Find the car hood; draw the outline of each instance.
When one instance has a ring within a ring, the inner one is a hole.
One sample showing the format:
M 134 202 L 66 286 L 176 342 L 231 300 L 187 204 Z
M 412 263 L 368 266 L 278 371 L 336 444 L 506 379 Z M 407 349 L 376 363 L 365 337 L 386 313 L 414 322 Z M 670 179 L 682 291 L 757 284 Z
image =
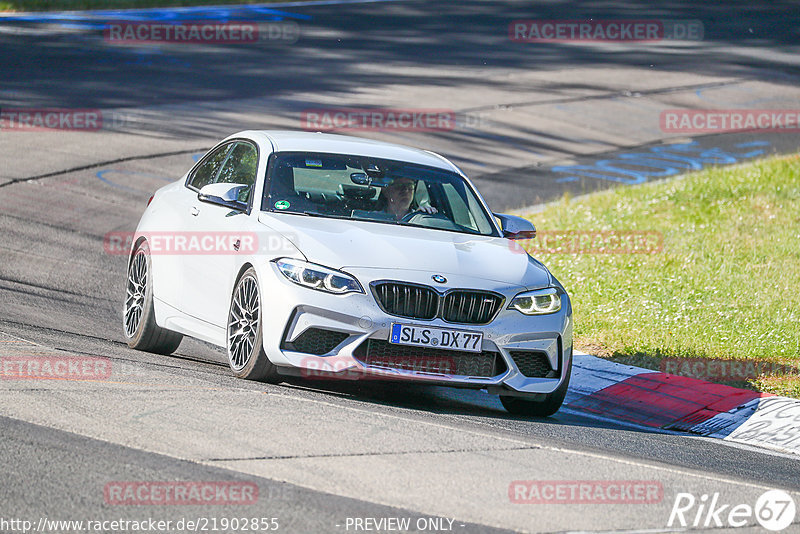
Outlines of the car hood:
M 370 222 L 333 219 L 287 214 L 260 213 L 259 219 L 261 223 L 282 234 L 294 244 L 309 261 L 338 269 L 359 268 L 424 271 L 434 274 L 451 274 L 495 281 L 514 286 L 523 286 L 531 289 L 549 286 L 552 282 L 549 272 L 541 263 L 529 257 L 519 245 L 504 238 L 468 235 L 445 231 Z

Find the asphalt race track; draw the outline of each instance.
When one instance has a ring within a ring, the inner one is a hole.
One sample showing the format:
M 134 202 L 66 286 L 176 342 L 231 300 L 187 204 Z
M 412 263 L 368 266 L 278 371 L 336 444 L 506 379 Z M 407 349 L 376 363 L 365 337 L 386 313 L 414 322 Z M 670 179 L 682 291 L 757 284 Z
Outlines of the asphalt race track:
M 718 495 L 719 503 L 752 505 L 768 489 L 788 490 L 800 504 L 800 461 L 795 457 L 669 432 L 658 432 L 565 410 L 545 420 L 508 416 L 497 399 L 484 393 L 437 388 L 294 380 L 275 386 L 233 379 L 222 352 L 188 338 L 170 358 L 133 351 L 125 345 L 120 321 L 127 257 L 103 250 L 104 234 L 133 231 L 152 191 L 182 175 L 216 140 L 242 129 L 303 129 L 309 109 L 373 108 L 450 110 L 458 119 L 453 128 L 433 131 L 359 130 L 351 134 L 428 148 L 452 158 L 475 182 L 495 211 L 515 210 L 573 194 L 667 178 L 688 169 L 799 150 L 800 134 L 786 131 L 673 133 L 661 130 L 660 112 L 675 109 L 797 109 L 800 101 L 800 10 L 790 1 L 702 3 L 680 2 L 453 2 L 439 1 L 297 3 L 260 9 L 179 13 L 179 17 L 290 22 L 299 28 L 299 39 L 238 44 L 111 44 L 87 17 L 0 18 L 0 105 L 1 109 L 100 109 L 104 122 L 98 131 L 2 129 L 0 137 L 0 353 L 99 357 L 111 360 L 111 377 L 96 381 L 0 381 L 0 520 L 171 520 L 210 518 L 277 518 L 281 532 L 393 531 L 354 519 L 410 518 L 411 531 L 438 532 L 666 530 L 677 494 Z M 702 22 L 702 39 L 646 42 L 521 43 L 508 38 L 511 20 L 585 19 L 690 20 Z M 257 484 L 259 497 L 251 504 L 129 506 L 109 503 L 103 489 L 123 481 L 225 481 Z M 518 504 L 509 499 L 509 485 L 518 480 L 650 481 L 661 485 L 664 495 L 650 504 Z M 683 165 L 658 166 L 652 155 L 679 154 Z M 764 532 L 751 516 L 742 531 Z M 20 531 L 1 522 L 1 532 Z M 798 532 L 799 519 L 784 532 Z

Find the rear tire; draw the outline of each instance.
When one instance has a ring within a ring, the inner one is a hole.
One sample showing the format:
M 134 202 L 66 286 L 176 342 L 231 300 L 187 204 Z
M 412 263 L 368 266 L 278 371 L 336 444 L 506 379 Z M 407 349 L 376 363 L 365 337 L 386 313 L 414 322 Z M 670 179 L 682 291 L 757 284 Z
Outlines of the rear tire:
M 562 405 L 567 392 L 571 374 L 572 362 L 571 353 L 569 367 L 566 371 L 566 378 L 558 388 L 547 396 L 544 401 L 535 401 L 516 396 L 508 396 L 500 395 L 500 400 L 505 409 L 511 414 L 518 415 L 544 417 L 550 416 L 556 413 Z
M 129 264 L 126 288 L 126 298 L 123 311 L 123 328 L 128 346 L 133 349 L 166 355 L 173 353 L 181 343 L 183 335 L 160 327 L 156 324 L 153 302 L 153 281 L 149 245 L 144 241 L 137 246 Z
M 279 383 L 282 377 L 277 373 L 277 368 L 268 358 L 263 347 L 263 328 L 261 300 L 259 286 L 255 270 L 251 267 L 238 280 L 234 289 L 229 310 L 226 333 L 228 361 L 234 375 L 241 378 L 272 383 Z

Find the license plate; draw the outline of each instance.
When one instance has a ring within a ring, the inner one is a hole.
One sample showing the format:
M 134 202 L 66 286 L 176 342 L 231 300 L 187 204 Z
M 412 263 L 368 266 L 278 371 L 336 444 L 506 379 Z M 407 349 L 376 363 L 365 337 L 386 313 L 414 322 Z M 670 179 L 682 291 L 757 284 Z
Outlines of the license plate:
M 450 329 L 392 323 L 392 327 L 389 342 L 393 344 L 417 346 L 460 351 L 481 352 L 482 338 L 482 332 L 472 332 Z

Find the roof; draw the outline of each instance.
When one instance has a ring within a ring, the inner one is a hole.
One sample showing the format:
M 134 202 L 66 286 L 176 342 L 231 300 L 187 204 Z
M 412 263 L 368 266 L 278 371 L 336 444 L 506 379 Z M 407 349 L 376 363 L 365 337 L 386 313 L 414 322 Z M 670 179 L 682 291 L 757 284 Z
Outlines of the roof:
M 415 148 L 358 137 L 314 132 L 266 130 L 240 132 L 230 137 L 250 136 L 254 139 L 261 137 L 263 141 L 271 143 L 275 152 L 310 152 L 333 153 L 374 157 L 408 162 L 440 168 L 452 171 L 459 172 L 457 168 L 444 158 L 430 152 Z

